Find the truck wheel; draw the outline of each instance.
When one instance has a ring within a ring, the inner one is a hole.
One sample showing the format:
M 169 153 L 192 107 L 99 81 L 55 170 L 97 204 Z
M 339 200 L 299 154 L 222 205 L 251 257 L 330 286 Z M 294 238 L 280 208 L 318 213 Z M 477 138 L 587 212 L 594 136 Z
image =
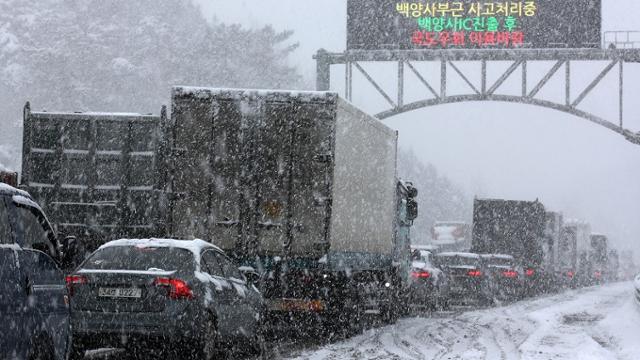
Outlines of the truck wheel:
M 68 360 L 81 360 L 85 358 L 85 351 L 84 347 L 80 345 L 77 341 L 72 341 L 70 348 Z
M 46 337 L 37 337 L 32 340 L 32 347 L 28 357 L 29 360 L 55 360 L 55 355 L 53 345 L 50 339 Z
M 203 335 L 201 339 L 196 342 L 198 345 L 196 349 L 193 353 L 194 360 L 208 360 L 225 358 L 220 352 L 221 351 L 220 347 L 219 334 L 217 328 L 217 323 L 215 317 L 209 313 L 203 327 Z M 190 354 L 190 351 L 186 352 Z

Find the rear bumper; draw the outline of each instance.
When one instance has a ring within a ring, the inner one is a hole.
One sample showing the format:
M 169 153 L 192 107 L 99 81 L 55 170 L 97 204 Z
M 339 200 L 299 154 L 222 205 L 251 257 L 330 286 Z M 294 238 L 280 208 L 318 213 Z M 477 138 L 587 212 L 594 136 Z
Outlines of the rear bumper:
M 187 306 L 179 316 L 169 312 L 151 313 L 113 313 L 78 311 L 72 312 L 72 329 L 74 340 L 86 348 L 105 347 L 124 347 L 132 345 L 141 345 L 159 343 L 171 343 L 194 339 L 198 339 L 201 333 L 198 325 L 205 317 L 198 316 L 197 312 Z
M 425 282 L 421 283 L 413 282 L 408 289 L 409 299 L 413 304 L 429 304 L 435 302 L 441 295 L 439 289 L 433 284 L 429 282 Z

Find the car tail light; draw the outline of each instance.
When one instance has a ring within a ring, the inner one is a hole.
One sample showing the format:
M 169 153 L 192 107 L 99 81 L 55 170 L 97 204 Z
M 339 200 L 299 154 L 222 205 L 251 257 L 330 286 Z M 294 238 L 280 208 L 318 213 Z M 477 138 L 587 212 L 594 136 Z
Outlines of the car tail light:
M 570 271 L 569 272 L 568 270 L 567 275 L 569 278 L 573 278 L 575 276 L 574 272 Z
M 508 278 L 517 278 L 518 276 L 518 272 L 513 270 L 508 270 L 503 272 L 503 275 Z
M 69 275 L 65 277 L 66 285 L 68 290 L 69 296 L 73 296 L 74 292 L 74 287 L 79 285 L 86 284 L 88 281 L 86 277 L 79 275 Z
M 482 272 L 479 270 L 469 270 L 467 273 L 468 276 L 473 277 L 480 277 L 482 276 Z
M 414 271 L 410 274 L 414 278 L 430 278 L 431 276 L 431 274 L 429 272 L 425 271 Z
M 18 175 L 16 172 L 0 171 L 0 183 L 4 183 L 13 187 L 17 187 L 18 185 Z
M 170 298 L 175 300 L 180 299 L 191 299 L 194 297 L 193 293 L 191 289 L 185 281 L 179 279 L 167 278 L 160 277 L 155 279 L 154 284 L 156 286 L 162 287 L 166 287 L 170 290 L 168 294 Z
M 530 268 L 525 271 L 526 276 L 530 277 L 535 275 L 535 270 Z

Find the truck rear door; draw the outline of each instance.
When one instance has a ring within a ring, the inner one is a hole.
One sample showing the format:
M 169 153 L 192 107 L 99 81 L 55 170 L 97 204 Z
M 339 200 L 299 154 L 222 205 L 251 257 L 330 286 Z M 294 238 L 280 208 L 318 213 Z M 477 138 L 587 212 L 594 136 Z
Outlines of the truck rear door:
M 335 120 L 335 109 L 324 102 L 305 102 L 283 103 L 269 102 L 265 105 L 266 113 L 266 125 L 263 129 L 263 134 L 258 154 L 265 154 L 263 149 L 276 147 L 278 151 L 272 154 L 272 159 L 264 159 L 278 164 L 279 173 L 260 179 L 258 196 L 266 201 L 270 189 L 277 188 L 275 192 L 288 206 L 280 216 L 286 225 L 284 229 L 284 252 L 296 256 L 319 258 L 327 252 L 329 243 L 329 226 L 331 206 L 331 190 L 333 171 L 333 135 Z M 265 219 L 270 220 L 270 207 L 268 202 L 264 202 L 258 214 L 260 220 Z M 259 226 L 261 239 L 270 239 L 268 227 Z M 282 179 L 277 182 L 272 179 Z

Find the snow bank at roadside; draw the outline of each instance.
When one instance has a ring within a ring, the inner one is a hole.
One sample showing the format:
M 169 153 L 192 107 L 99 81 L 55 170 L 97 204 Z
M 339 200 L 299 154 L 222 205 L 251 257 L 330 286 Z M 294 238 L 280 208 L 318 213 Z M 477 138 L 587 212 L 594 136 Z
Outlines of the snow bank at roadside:
M 640 359 L 640 343 L 638 340 L 638 334 L 640 334 L 640 306 L 633 298 L 631 292 L 627 301 L 617 309 L 606 316 L 599 324 L 604 333 L 611 337 L 612 344 L 616 349 L 620 359 Z

